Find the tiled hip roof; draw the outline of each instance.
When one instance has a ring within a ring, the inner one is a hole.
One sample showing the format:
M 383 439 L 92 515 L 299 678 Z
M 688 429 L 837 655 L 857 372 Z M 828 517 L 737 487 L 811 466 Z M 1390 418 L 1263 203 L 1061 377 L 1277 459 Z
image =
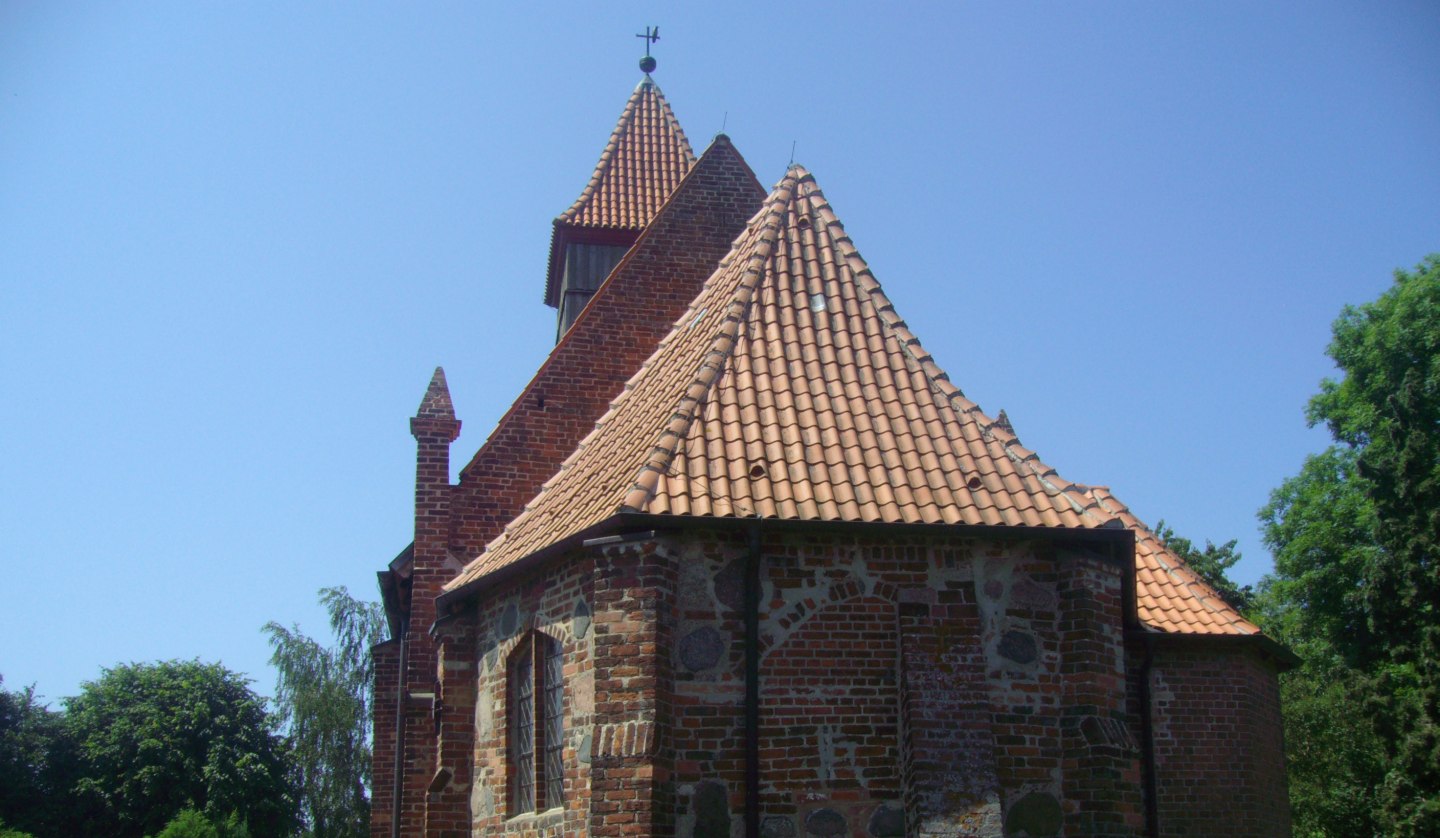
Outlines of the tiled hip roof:
M 451 585 L 455 588 L 619 512 L 885 523 L 929 523 L 1090 528 L 1113 518 L 1086 507 L 1085 499 L 984 414 L 951 383 L 895 312 L 810 175 L 796 166 L 784 177 L 692 305 L 562 469 L 503 534 Z

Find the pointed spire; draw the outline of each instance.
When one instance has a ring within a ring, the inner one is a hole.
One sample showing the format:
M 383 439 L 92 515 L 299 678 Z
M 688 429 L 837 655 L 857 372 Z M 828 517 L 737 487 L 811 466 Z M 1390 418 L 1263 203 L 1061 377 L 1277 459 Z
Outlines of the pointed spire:
M 416 418 L 437 419 L 447 419 L 452 420 L 456 419 L 443 367 L 437 366 L 420 405 Z
M 587 183 L 577 199 L 554 220 L 544 299 L 547 306 L 560 308 L 566 295 L 577 294 L 573 312 L 560 311 L 559 331 L 563 333 L 598 284 L 648 224 L 697 162 L 689 142 L 659 87 L 646 75 L 631 95 Z
M 647 78 L 636 87 L 626 105 L 588 183 L 574 203 L 556 219 L 557 225 L 637 230 L 642 229 L 697 160 L 688 140 L 659 86 Z

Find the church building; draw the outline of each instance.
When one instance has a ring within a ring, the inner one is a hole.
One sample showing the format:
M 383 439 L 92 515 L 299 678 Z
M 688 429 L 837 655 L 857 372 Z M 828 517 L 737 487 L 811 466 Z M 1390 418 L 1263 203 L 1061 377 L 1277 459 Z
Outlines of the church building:
M 437 369 L 409 426 L 417 444 L 414 539 L 379 575 L 392 638 L 376 647 L 372 835 L 762 838 L 947 836 L 1278 836 L 1290 834 L 1277 677 L 1295 659 L 1221 599 L 1105 487 L 1068 481 L 1022 444 L 1003 413 L 993 418 L 970 401 L 896 311 L 813 174 L 798 165 L 761 182 L 723 133 L 697 156 L 654 79 L 649 57 L 587 185 L 555 222 L 543 301 L 557 310 L 557 344 L 452 484 L 449 457 L 460 430 L 442 369 Z

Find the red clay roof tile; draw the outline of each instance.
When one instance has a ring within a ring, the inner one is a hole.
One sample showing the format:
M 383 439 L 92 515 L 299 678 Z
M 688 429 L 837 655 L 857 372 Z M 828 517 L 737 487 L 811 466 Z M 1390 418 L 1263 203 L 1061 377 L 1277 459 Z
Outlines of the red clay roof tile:
M 648 77 L 638 85 L 625 107 L 588 183 L 572 206 L 555 219 L 557 225 L 635 230 L 643 229 L 696 161 L 688 140 L 658 86 Z
M 956 523 L 1092 528 L 1111 519 L 1076 501 L 1065 482 L 1030 453 L 1012 454 L 1013 436 L 995 432 L 994 423 L 952 385 L 900 320 L 808 173 L 797 167 L 788 172 L 691 306 L 584 442 L 529 506 L 449 587 L 456 588 L 619 512 L 905 523 L 930 520 Z M 785 429 L 821 429 L 809 446 L 761 445 L 767 426 L 777 423 Z M 882 456 L 900 450 L 920 453 L 916 458 Z M 839 347 L 822 356 L 816 346 Z

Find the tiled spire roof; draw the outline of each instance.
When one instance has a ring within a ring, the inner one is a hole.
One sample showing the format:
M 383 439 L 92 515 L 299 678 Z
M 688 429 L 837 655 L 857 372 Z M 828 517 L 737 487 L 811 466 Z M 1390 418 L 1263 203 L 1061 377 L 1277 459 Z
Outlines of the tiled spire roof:
M 1100 527 L 1115 518 L 1022 447 L 953 385 L 900 319 L 807 171 L 795 166 L 783 178 L 687 311 L 581 445 L 518 518 L 449 586 L 452 590 L 620 512 L 819 521 L 968 524 L 1084 528 Z
M 571 207 L 556 219 L 556 225 L 635 230 L 643 229 L 695 163 L 696 158 L 684 133 L 659 87 L 647 76 L 636 88 L 628 101 L 587 185 Z
M 635 234 L 644 229 L 695 164 L 697 158 L 658 85 L 647 74 L 630 96 L 585 188 L 572 205 L 554 220 L 544 303 L 553 307 L 559 305 L 559 275 L 564 257 L 565 243 L 578 236 L 602 234 L 622 239 L 611 243 L 629 243 Z

